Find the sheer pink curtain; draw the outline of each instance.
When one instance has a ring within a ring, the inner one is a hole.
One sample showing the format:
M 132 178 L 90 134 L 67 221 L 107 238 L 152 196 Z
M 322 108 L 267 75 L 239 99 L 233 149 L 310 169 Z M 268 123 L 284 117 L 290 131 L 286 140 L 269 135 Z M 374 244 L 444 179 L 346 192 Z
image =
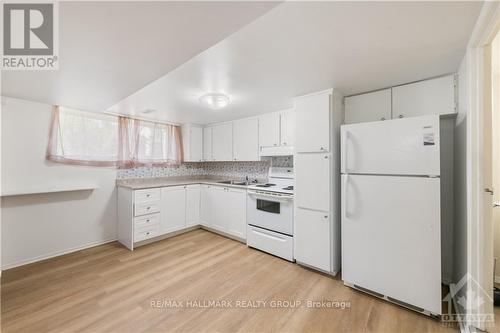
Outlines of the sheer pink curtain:
M 180 126 L 177 126 L 134 119 L 127 119 L 128 123 L 127 128 L 127 136 L 125 140 L 128 145 L 128 153 L 129 158 L 127 159 L 131 166 L 167 166 L 178 165 L 183 161 L 183 156 L 181 130 Z
M 139 166 L 162 166 L 179 165 L 183 158 L 181 131 L 179 126 L 164 124 L 133 119 L 119 116 L 82 112 L 54 106 L 47 155 L 47 159 L 55 162 L 79 165 L 106 166 L 117 166 L 123 168 L 129 168 Z

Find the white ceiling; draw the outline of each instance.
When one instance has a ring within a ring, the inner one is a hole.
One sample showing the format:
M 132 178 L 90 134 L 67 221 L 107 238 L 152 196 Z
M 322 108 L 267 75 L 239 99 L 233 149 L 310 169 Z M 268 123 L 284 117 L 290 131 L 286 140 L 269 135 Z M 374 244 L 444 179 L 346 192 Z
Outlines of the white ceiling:
M 474 2 L 288 2 L 279 5 L 250 24 L 114 106 L 109 110 L 128 114 L 140 114 L 141 110 L 154 109 L 158 110 L 147 117 L 177 122 L 207 123 L 234 119 L 290 107 L 294 96 L 334 87 L 347 95 L 409 82 L 456 71 L 465 52 L 465 48 L 483 3 Z M 226 109 L 214 111 L 200 105 L 197 98 L 208 92 L 223 92 L 231 97 L 232 103 Z
M 131 2 L 82 2 L 60 1 L 59 6 L 60 27 L 59 51 L 60 67 L 59 71 L 2 71 L 2 95 L 53 104 L 59 104 L 94 111 L 104 110 L 185 62 L 202 51 L 222 40 L 275 6 L 279 2 L 147 2 L 143 1 Z

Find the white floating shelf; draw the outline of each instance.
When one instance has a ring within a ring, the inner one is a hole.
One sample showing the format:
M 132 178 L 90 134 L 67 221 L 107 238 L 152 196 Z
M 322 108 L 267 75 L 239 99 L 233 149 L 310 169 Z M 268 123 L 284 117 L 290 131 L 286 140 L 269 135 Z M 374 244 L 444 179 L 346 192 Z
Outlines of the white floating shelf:
M 78 185 L 58 186 L 50 188 L 46 187 L 40 188 L 30 188 L 11 190 L 3 190 L 0 195 L 1 197 L 14 196 L 26 195 L 41 194 L 62 192 L 83 191 L 90 190 L 94 190 L 100 187 L 93 184 L 87 184 L 83 185 Z

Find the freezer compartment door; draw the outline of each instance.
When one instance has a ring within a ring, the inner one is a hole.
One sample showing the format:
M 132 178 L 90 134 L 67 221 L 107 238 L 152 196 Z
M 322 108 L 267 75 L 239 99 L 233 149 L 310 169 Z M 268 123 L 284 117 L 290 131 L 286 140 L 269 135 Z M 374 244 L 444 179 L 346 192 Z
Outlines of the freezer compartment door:
M 410 175 L 440 175 L 440 155 L 439 116 L 424 116 L 420 117 L 407 118 L 378 122 L 373 122 L 345 125 L 341 126 L 341 163 L 342 173 L 363 174 Z
M 347 283 L 356 285 L 437 314 L 441 314 L 441 263 L 440 230 L 440 178 L 357 175 L 342 175 L 342 220 L 341 228 L 342 258 L 342 279 Z

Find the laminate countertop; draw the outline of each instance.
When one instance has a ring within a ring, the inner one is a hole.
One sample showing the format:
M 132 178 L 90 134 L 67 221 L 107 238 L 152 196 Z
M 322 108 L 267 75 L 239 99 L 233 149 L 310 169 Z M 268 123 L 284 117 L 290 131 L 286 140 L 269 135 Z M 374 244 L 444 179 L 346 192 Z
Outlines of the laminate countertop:
M 243 180 L 226 177 L 212 176 L 181 176 L 179 177 L 170 177 L 148 178 L 119 179 L 116 181 L 117 186 L 135 190 L 142 189 L 185 185 L 200 184 L 205 184 L 246 189 L 249 185 L 242 185 L 219 183 L 222 181 L 233 181 L 240 182 Z M 264 180 L 260 180 L 259 183 L 266 181 Z

